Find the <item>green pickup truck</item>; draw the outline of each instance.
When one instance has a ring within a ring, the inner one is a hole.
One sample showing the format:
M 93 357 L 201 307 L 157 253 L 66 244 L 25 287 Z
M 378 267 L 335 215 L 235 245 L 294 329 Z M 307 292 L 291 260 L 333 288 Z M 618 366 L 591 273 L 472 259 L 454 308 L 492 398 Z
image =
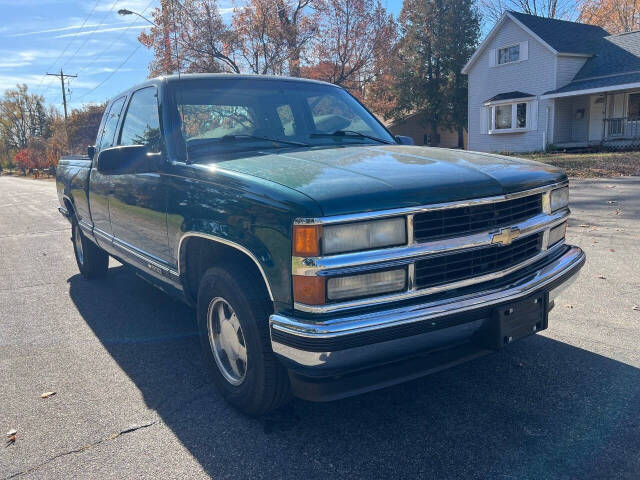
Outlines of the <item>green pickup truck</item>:
M 170 76 L 150 80 L 121 93 L 108 103 L 96 140 L 86 156 L 62 157 L 56 173 L 61 213 L 71 221 L 73 247 L 80 272 L 87 280 L 107 274 L 109 255 L 130 266 L 156 286 L 195 307 L 204 356 L 219 390 L 230 403 L 248 414 L 261 414 L 281 406 L 293 395 L 310 400 L 332 400 L 409 380 L 478 357 L 545 328 L 556 297 L 574 278 L 586 260 L 581 248 L 565 244 L 569 197 L 567 176 L 560 170 L 540 163 L 489 154 L 414 146 L 409 138 L 392 136 L 368 110 L 343 89 L 327 83 L 291 78 L 211 74 Z

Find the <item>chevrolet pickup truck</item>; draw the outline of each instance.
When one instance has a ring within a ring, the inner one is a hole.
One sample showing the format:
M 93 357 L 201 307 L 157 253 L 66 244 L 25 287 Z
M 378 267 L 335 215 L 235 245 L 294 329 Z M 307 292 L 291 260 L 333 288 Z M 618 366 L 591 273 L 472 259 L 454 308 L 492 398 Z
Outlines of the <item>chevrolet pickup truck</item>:
M 428 374 L 505 347 L 517 340 L 545 329 L 557 295 L 575 278 L 586 259 L 581 249 L 565 243 L 569 195 L 567 177 L 560 169 L 535 162 L 491 154 L 415 146 L 405 137 L 395 137 L 361 104 L 341 87 L 315 81 L 276 77 L 207 74 L 160 77 L 138 85 L 113 98 L 106 107 L 95 145 L 88 148 L 88 156 L 62 157 L 56 172 L 60 211 L 72 224 L 72 244 L 81 275 L 88 279 L 106 275 L 110 256 L 134 268 L 141 277 L 195 307 L 205 363 L 224 399 L 248 414 L 262 414 L 283 405 L 292 394 L 308 400 L 327 401 L 387 386 Z

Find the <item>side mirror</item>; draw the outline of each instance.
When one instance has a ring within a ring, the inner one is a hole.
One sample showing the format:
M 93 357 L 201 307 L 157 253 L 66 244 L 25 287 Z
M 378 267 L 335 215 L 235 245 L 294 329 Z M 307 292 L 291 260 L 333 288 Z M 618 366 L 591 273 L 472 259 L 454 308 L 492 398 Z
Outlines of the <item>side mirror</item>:
M 120 146 L 106 149 L 101 151 L 98 156 L 97 163 L 97 168 L 100 173 L 111 175 L 121 174 L 142 173 L 149 173 L 157 171 L 159 169 L 162 157 L 161 153 L 154 153 L 148 152 L 147 147 L 143 145 L 134 145 L 130 146 Z
M 406 136 L 402 136 L 399 135 L 395 136 L 395 139 L 398 144 L 405 145 L 414 145 L 415 143 L 412 137 Z
M 95 155 L 96 148 L 95 145 L 91 145 L 87 147 L 87 154 L 90 160 L 93 160 Z

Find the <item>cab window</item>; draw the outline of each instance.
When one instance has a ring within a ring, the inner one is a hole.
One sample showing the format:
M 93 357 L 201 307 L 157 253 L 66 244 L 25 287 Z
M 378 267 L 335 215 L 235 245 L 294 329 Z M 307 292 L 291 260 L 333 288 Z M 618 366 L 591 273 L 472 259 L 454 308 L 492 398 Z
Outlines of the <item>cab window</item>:
M 99 141 L 97 141 L 97 150 L 101 150 L 107 148 L 112 147 L 114 143 L 114 138 L 117 126 L 125 99 L 125 96 L 114 101 L 105 113 L 106 118 Z
M 157 92 L 155 87 L 148 87 L 137 91 L 133 94 L 129 103 L 123 123 L 119 145 L 143 145 L 147 147 L 149 152 L 159 152 L 161 148 L 161 138 L 157 99 Z

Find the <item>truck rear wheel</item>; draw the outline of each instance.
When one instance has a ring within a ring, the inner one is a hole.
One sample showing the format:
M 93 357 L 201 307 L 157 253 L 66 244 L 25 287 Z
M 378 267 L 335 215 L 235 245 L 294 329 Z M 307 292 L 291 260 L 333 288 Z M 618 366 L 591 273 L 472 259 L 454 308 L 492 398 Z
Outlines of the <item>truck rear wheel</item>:
M 268 298 L 264 298 L 261 286 L 253 279 L 247 276 L 230 274 L 228 269 L 215 267 L 207 270 L 201 280 L 198 295 L 197 310 L 198 322 L 202 351 L 215 383 L 224 398 L 236 408 L 249 415 L 260 415 L 278 408 L 290 399 L 290 389 L 288 375 L 271 350 L 268 328 L 268 320 L 270 309 Z
M 72 224 L 72 239 L 76 261 L 81 274 L 84 278 L 89 279 L 101 277 L 107 274 L 109 258 L 107 253 L 85 237 L 82 232 L 77 221 L 74 220 Z

